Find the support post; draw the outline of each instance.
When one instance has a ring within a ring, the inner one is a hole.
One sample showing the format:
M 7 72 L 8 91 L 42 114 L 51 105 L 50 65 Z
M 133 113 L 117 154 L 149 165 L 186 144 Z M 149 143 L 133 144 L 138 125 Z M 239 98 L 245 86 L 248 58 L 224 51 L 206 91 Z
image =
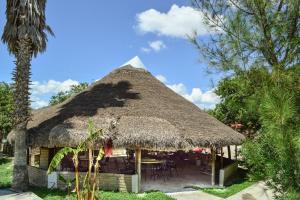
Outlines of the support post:
M 237 162 L 237 156 L 238 158 L 237 151 L 237 145 L 235 145 L 235 159 Z
M 220 157 L 221 163 L 221 170 L 223 167 L 223 155 L 224 155 L 223 151 L 223 147 L 221 147 L 221 159 Z
M 211 157 L 212 161 L 211 161 L 212 163 L 211 168 L 212 166 L 211 181 L 211 185 L 214 186 L 215 184 L 215 170 L 216 166 L 215 168 L 216 154 L 216 150 L 214 146 L 212 149 L 211 147 Z
M 141 190 L 141 148 L 139 147 L 137 147 L 135 151 L 135 160 L 136 168 L 136 172 L 138 176 L 138 192 L 142 191 Z
M 39 168 L 42 169 L 48 169 L 49 159 L 49 149 L 47 148 L 40 148 L 40 164 Z
M 228 154 L 228 158 L 231 159 L 231 151 L 230 146 L 227 146 Z

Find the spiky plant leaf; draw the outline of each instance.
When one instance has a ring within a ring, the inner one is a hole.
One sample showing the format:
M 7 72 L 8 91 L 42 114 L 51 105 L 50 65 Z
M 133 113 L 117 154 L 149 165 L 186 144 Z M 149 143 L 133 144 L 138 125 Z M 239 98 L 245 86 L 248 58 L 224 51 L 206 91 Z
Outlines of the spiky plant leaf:
M 2 41 L 8 45 L 8 50 L 15 55 L 18 50 L 17 47 L 17 42 L 21 39 L 26 37 L 26 38 L 30 39 L 30 47 L 32 50 L 34 55 L 37 55 L 37 53 L 45 51 L 46 47 L 47 37 L 46 32 L 51 33 L 49 34 L 54 35 L 52 30 L 46 23 L 45 9 L 47 0 L 7 0 L 6 11 L 6 18 L 7 18 L 2 37 Z
M 64 148 L 58 151 L 53 158 L 50 163 L 47 171 L 47 174 L 49 174 L 54 171 L 54 170 L 65 156 L 69 154 L 72 154 L 77 153 L 76 150 L 70 147 L 64 147 Z

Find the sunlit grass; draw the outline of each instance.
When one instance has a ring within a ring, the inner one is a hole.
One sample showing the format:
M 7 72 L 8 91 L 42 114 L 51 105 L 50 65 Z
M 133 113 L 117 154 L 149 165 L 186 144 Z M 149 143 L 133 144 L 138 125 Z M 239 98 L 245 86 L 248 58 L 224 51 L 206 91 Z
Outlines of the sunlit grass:
M 7 188 L 11 186 L 12 180 L 12 159 L 8 158 L 0 158 L 0 188 Z
M 250 186 L 254 184 L 256 182 L 250 181 L 245 179 L 241 181 L 224 188 L 202 188 L 201 190 L 207 193 L 209 193 L 222 198 L 226 198 L 235 194 Z

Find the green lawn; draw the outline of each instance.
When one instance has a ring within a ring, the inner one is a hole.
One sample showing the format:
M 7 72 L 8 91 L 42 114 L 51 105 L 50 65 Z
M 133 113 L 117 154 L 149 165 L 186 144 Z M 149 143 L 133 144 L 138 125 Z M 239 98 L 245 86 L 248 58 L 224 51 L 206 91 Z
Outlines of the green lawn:
M 0 158 L 0 188 L 6 188 L 11 186 L 12 178 L 12 160 L 8 158 Z
M 159 192 L 153 192 L 145 193 L 144 195 L 140 196 L 136 194 L 127 193 L 115 192 L 111 192 L 101 191 L 100 194 L 101 200 L 173 200 L 173 198 L 169 197 L 163 193 Z M 0 188 L 6 188 L 11 186 L 12 178 L 12 160 L 8 158 L 0 158 Z M 43 199 L 48 200 L 64 200 L 66 196 L 66 192 L 64 192 L 57 190 L 50 190 L 43 188 L 33 188 L 29 189 Z M 72 194 L 72 198 L 70 198 L 75 200 L 75 194 Z
M 255 182 L 244 179 L 246 180 L 240 180 L 240 181 L 233 184 L 227 187 L 223 188 L 203 188 L 199 190 L 201 190 L 205 192 L 209 193 L 222 198 L 226 198 L 233 195 L 250 186 L 254 184 Z
M 174 199 L 160 192 L 154 192 L 146 193 L 142 195 L 138 196 L 139 195 L 131 193 L 113 192 L 102 191 L 98 194 L 100 194 L 100 199 L 103 200 L 172 200 Z M 66 196 L 66 193 L 58 190 L 50 190 L 42 188 L 31 188 L 31 192 L 32 191 L 36 194 L 43 199 L 48 200 L 64 200 Z M 73 192 L 71 195 L 71 200 L 75 200 L 75 195 Z

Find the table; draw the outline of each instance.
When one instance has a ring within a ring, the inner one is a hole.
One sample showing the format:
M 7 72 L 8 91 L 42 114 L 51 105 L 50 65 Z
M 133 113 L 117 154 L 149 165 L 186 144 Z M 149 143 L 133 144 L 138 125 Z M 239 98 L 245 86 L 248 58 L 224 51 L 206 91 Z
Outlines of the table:
M 147 165 L 153 170 L 154 169 L 150 167 L 153 165 L 161 165 L 167 162 L 165 161 L 167 160 L 163 160 L 149 159 L 142 159 L 141 162 L 142 163 L 140 164 Z M 145 179 L 147 179 L 147 170 L 149 169 L 147 166 L 145 169 Z M 152 171 L 153 175 L 154 175 L 154 173 L 156 172 Z
M 151 159 L 142 159 L 141 164 L 162 164 L 166 162 L 165 160 L 161 160 Z

